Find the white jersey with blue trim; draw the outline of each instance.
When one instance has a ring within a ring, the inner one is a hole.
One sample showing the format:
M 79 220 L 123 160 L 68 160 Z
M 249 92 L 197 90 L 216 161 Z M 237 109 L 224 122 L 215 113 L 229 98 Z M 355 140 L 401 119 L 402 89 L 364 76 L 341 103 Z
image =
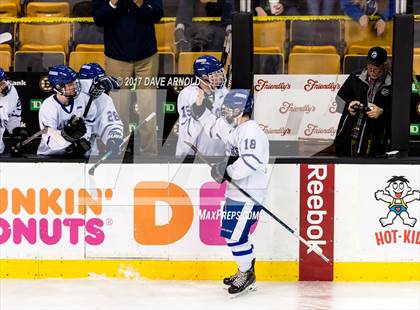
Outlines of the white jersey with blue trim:
M 96 121 L 94 125 L 93 132 L 105 145 L 109 138 L 117 136 L 123 138 L 123 123 L 119 116 L 114 105 L 111 97 L 104 93 L 97 98 L 93 100 L 92 105 L 95 105 L 97 113 L 96 116 Z M 92 79 L 80 79 L 81 88 L 81 92 L 89 96 L 89 90 L 92 83 Z
M 70 101 L 69 105 L 65 106 L 59 101 L 56 94 L 52 95 L 44 100 L 39 111 L 39 123 L 41 129 L 48 127 L 58 130 L 63 129 L 66 123 L 73 115 L 82 118 L 87 104 L 89 100 L 89 96 L 81 92 L 76 98 Z M 43 134 L 42 137 L 41 142 L 38 148 L 37 154 L 42 155 L 61 155 L 65 154 L 65 148 L 71 144 L 70 142 L 66 141 L 65 145 L 61 145 L 56 142 L 47 134 Z M 82 137 L 89 141 L 96 121 L 96 106 L 92 104 L 89 110 L 89 112 L 86 118 L 84 118 L 86 127 L 86 134 Z
M 248 193 L 262 205 L 266 196 L 269 179 L 268 162 L 269 164 L 269 143 L 266 135 L 255 120 L 249 120 L 242 123 L 235 128 L 231 126 L 222 118 L 216 118 L 213 114 L 206 110 L 199 120 L 208 135 L 216 136 L 226 144 L 226 156 L 238 156 L 239 158 L 232 164 L 228 166 L 227 172 L 234 182 Z M 236 201 L 247 202 L 251 200 L 229 183 L 226 192 L 226 197 Z
M 195 103 L 200 92 L 200 89 L 198 85 L 190 85 L 181 91 L 178 97 L 177 106 L 179 117 L 178 123 L 179 123 L 178 139 L 176 149 L 176 156 L 181 156 L 194 155 L 192 149 L 184 142 L 186 141 L 194 145 L 206 156 L 222 156 L 225 152 L 225 146 L 220 140 L 215 137 L 209 136 L 206 135 L 201 124 L 192 118 L 190 109 L 193 103 Z M 225 87 L 221 89 L 217 89 L 214 93 L 214 99 L 212 113 L 218 116 L 220 115 L 220 108 L 228 91 Z
M 3 140 L 3 135 L 6 129 L 11 134 L 14 128 L 20 127 L 21 121 L 22 106 L 17 92 L 14 86 L 12 84 L 9 93 L 5 96 L 0 96 L 0 154 L 4 152 L 5 146 Z

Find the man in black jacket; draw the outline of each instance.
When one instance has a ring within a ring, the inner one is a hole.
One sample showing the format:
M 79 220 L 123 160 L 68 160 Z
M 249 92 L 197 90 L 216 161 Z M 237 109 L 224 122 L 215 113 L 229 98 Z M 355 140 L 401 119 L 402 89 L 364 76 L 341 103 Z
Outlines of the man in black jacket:
M 387 51 L 380 47 L 374 47 L 369 50 L 367 58 L 367 66 L 361 71 L 351 74 L 340 89 L 337 95 L 336 100 L 339 111 L 343 111 L 338 127 L 335 140 L 336 156 L 351 156 L 353 157 L 364 156 L 374 157 L 385 153 L 389 135 L 389 128 L 391 101 L 391 75 L 388 69 L 387 56 Z
M 156 111 L 156 90 L 146 85 L 149 78 L 158 76 L 158 62 L 157 45 L 154 25 L 163 17 L 163 9 L 162 0 L 93 0 L 93 15 L 96 25 L 104 27 L 105 63 L 107 74 L 122 79 L 122 91 L 118 94 L 113 94 L 114 103 L 120 115 L 127 125 L 129 116 L 129 105 L 131 95 L 128 88 L 137 88 L 138 111 L 140 119 L 144 119 L 151 113 Z M 156 122 L 154 117 L 143 129 L 140 134 L 140 152 L 147 154 L 157 154 Z

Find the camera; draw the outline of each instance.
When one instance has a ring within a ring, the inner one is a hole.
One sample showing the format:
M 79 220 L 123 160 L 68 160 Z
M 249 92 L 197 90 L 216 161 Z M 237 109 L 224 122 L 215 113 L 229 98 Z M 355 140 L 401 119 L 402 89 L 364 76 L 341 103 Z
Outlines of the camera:
M 351 138 L 356 141 L 358 141 L 361 135 L 362 129 L 365 125 L 366 121 L 366 113 L 370 111 L 371 111 L 372 108 L 367 104 L 357 104 L 352 107 L 352 111 L 357 113 L 357 119 L 352 129 L 351 134 Z
M 362 114 L 371 111 L 372 109 L 369 105 L 363 104 L 356 104 L 351 107 L 352 111 L 357 113 L 360 114 Z

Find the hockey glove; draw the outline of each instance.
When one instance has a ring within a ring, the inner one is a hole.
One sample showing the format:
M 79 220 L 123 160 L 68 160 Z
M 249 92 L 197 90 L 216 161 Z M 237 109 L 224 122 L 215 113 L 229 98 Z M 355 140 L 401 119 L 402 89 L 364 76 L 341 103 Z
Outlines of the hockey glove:
M 106 150 L 107 152 L 111 152 L 110 159 L 116 158 L 120 151 L 120 147 L 123 142 L 123 139 L 120 137 L 111 137 L 113 138 L 109 138 L 106 144 Z
M 211 111 L 213 110 L 214 97 L 211 93 L 210 95 L 206 93 L 204 93 L 203 105 L 208 109 Z
M 116 89 L 120 89 L 120 86 L 118 82 L 114 77 L 108 76 L 95 76 L 97 77 L 93 78 L 91 86 L 89 90 L 89 95 L 93 97 L 95 99 L 99 97 L 104 92 L 108 94 L 111 90 Z
M 12 140 L 12 146 L 10 150 L 10 152 L 12 156 L 20 156 L 22 151 L 24 147 L 21 142 L 25 141 L 28 137 L 28 133 L 25 127 L 15 127 L 17 128 L 13 129 L 11 138 Z
M 226 161 L 222 161 L 218 163 L 217 163 L 212 166 L 211 173 L 212 178 L 218 183 L 220 184 L 224 182 L 225 180 L 230 182 L 231 181 L 231 177 L 228 175 L 227 170 L 227 165 Z
M 63 138 L 72 143 L 78 140 L 86 134 L 86 127 L 85 123 L 83 119 L 78 117 L 75 115 L 73 115 L 61 131 L 61 136 L 62 134 Z
M 198 120 L 204 113 L 206 109 L 206 106 L 204 105 L 198 105 L 195 103 L 191 105 L 191 117 L 196 120 Z
M 91 143 L 87 140 L 84 138 L 78 139 L 80 140 L 75 141 L 69 146 L 65 149 L 66 154 L 71 157 L 76 158 L 80 158 L 84 157 L 85 153 L 89 151 L 91 147 Z

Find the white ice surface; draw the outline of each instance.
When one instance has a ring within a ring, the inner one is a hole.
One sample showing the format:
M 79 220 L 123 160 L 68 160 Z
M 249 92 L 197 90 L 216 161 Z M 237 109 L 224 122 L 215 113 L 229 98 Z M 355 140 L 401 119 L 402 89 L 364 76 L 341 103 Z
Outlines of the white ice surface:
M 220 282 L 212 281 L 152 281 L 139 279 L 129 280 L 108 279 L 96 276 L 92 278 L 72 280 L 59 279 L 37 280 L 16 280 L 0 279 L 0 310 L 33 309 L 47 310 L 54 309 L 173 309 L 214 309 L 218 310 L 227 309 L 253 310 L 262 309 L 294 309 L 298 310 L 311 309 L 361 309 L 365 310 L 374 309 L 383 310 L 420 309 L 420 282 L 398 283 L 361 283 L 317 282 L 259 282 L 257 291 L 235 298 L 230 298 Z

